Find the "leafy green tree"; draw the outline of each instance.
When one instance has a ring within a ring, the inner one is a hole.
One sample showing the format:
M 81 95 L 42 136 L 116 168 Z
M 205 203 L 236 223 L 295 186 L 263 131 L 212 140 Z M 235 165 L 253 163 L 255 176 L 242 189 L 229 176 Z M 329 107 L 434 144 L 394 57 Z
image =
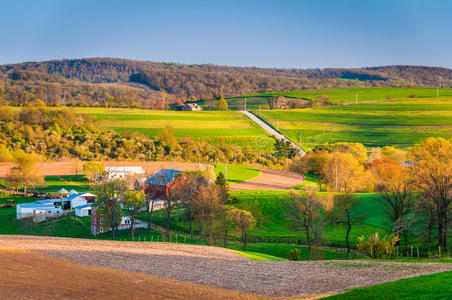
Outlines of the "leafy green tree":
M 15 158 L 15 164 L 10 173 L 8 178 L 16 187 L 23 186 L 24 193 L 27 193 L 27 187 L 33 187 L 39 186 L 45 184 L 44 178 L 41 174 L 40 170 L 37 165 L 38 158 L 36 155 L 24 153 L 18 153 Z
M 125 194 L 128 189 L 128 181 L 119 179 L 115 179 L 113 180 L 104 182 L 95 186 L 94 191 L 97 197 L 95 205 L 99 208 L 99 211 L 102 211 L 104 216 L 108 221 L 109 226 L 111 227 L 112 233 L 112 239 L 115 240 L 117 230 L 121 220 L 122 216 L 120 201 L 123 199 Z
M 222 97 L 221 97 L 218 102 L 217 105 L 217 109 L 220 110 L 228 110 L 228 104 L 226 100 Z
M 129 217 L 131 222 L 130 228 L 131 236 L 132 241 L 134 241 L 134 237 L 136 217 L 141 211 L 141 209 L 145 206 L 146 202 L 146 197 L 143 191 L 134 190 L 130 191 L 127 191 L 125 195 L 123 203 L 123 207 L 126 213 Z
M 90 182 L 99 182 L 105 174 L 106 170 L 106 169 L 105 165 L 101 162 L 95 161 L 90 161 L 83 165 L 83 172 Z
M 247 239 L 248 231 L 252 230 L 255 226 L 256 222 L 251 212 L 244 210 L 233 208 L 228 211 L 228 215 L 230 220 L 232 220 L 234 228 L 238 231 L 240 232 L 243 245 L 243 250 L 247 252 Z

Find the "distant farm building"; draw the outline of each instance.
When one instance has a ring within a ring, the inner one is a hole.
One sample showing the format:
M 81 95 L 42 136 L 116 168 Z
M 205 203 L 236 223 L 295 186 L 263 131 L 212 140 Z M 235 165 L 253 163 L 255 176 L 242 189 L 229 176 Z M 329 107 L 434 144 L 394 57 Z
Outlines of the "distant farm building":
M 86 205 L 82 205 L 75 208 L 75 215 L 78 216 L 82 217 L 85 216 L 91 216 L 92 210 L 92 208 L 93 204 L 84 204 Z
M 16 219 L 31 218 L 37 222 L 45 220 L 51 218 L 62 216 L 64 211 L 69 210 L 75 210 L 77 207 L 85 205 L 94 203 L 95 199 L 95 195 L 86 192 L 78 193 L 76 191 L 65 198 L 49 199 L 38 200 L 34 202 L 18 204 L 16 207 Z
M 149 196 L 154 199 L 162 199 L 168 195 L 171 184 L 172 184 L 177 176 L 184 172 L 179 170 L 166 169 L 162 169 L 146 180 L 145 189 L 145 193 Z
M 186 103 L 183 105 L 177 105 L 174 107 L 176 111 L 200 111 L 203 109 L 198 104 L 194 103 Z
M 138 167 L 106 167 L 106 172 L 108 176 L 108 180 L 120 179 L 124 179 L 128 177 L 129 176 L 143 175 L 145 174 L 145 170 L 141 167 L 137 166 Z

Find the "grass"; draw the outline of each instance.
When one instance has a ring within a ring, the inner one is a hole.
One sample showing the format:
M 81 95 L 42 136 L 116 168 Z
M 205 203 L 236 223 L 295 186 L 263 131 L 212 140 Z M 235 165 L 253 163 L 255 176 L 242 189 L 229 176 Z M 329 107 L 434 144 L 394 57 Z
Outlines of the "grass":
M 258 169 L 252 167 L 237 165 L 233 165 L 217 164 L 215 170 L 216 175 L 218 175 L 221 171 L 225 176 L 226 174 L 225 170 L 227 165 L 227 182 L 230 183 L 237 183 L 249 180 L 256 177 L 260 175 L 261 171 Z
M 358 93 L 358 103 L 365 101 L 385 100 L 386 98 L 399 99 L 418 98 L 436 98 L 437 94 L 437 90 L 434 88 L 330 88 L 326 89 L 303 90 L 297 91 L 288 91 L 269 93 L 265 93 L 239 97 L 236 98 L 253 97 L 261 97 L 280 96 L 310 100 L 318 99 L 321 94 L 327 96 L 332 100 L 337 100 L 347 102 L 355 102 L 356 98 L 356 93 Z M 440 89 L 440 98 L 452 98 L 452 89 Z
M 292 110 L 282 110 L 262 111 L 262 118 L 297 143 L 301 135 L 301 146 L 307 150 L 318 144 L 341 142 L 358 142 L 370 147 L 390 145 L 406 148 L 412 146 L 429 137 L 434 136 L 448 138 L 452 137 L 452 100 L 412 99 L 414 100 L 387 101 L 339 106 L 335 106 Z
M 257 150 L 265 152 L 271 151 L 274 140 L 267 135 L 265 131 L 240 113 L 236 111 L 199 111 L 193 112 L 163 111 L 121 108 L 91 108 L 74 108 L 77 112 L 89 115 L 103 121 L 99 123 L 105 127 L 118 132 L 137 132 L 144 135 L 152 137 L 157 136 L 165 126 L 171 126 L 174 130 L 174 134 L 177 138 L 190 137 L 196 140 L 201 140 L 213 145 L 227 145 L 250 146 L 252 150 Z M 262 140 L 266 139 L 268 143 L 258 143 L 252 142 Z M 266 145 L 263 149 L 262 145 Z
M 233 252 L 241 255 L 247 258 L 252 260 L 265 261 L 282 261 L 286 260 L 286 259 L 270 255 L 266 254 L 259 253 L 255 252 L 235 250 L 230 250 Z
M 450 299 L 452 292 L 452 271 L 433 274 L 404 279 L 395 281 L 373 286 L 362 288 L 357 288 L 345 293 L 323 298 L 322 299 L 340 300 L 342 299 L 347 300 L 360 299 L 358 300 L 385 299 L 396 299 L 400 300 L 407 299 Z

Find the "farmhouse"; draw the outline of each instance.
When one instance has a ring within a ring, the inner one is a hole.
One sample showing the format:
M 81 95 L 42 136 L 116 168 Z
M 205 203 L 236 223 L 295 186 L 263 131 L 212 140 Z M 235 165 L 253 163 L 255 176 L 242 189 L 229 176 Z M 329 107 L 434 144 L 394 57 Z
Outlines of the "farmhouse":
M 101 211 L 96 207 L 92 207 L 91 212 L 91 234 L 96 235 L 110 231 L 111 231 L 111 227 L 108 221 Z M 118 230 L 123 230 L 130 229 L 131 225 L 131 221 L 130 217 L 126 216 L 122 216 L 120 223 L 118 226 Z M 147 228 L 147 223 L 140 220 L 135 220 L 134 228 Z
M 105 170 L 108 175 L 108 180 L 120 179 L 124 179 L 128 176 L 140 175 L 144 175 L 145 174 L 145 170 L 141 167 L 137 166 L 137 167 L 125 167 L 120 166 L 122 167 L 106 167 L 106 170 Z
M 200 111 L 203 109 L 198 104 L 194 103 L 186 103 L 183 105 L 176 105 L 175 108 L 176 111 Z

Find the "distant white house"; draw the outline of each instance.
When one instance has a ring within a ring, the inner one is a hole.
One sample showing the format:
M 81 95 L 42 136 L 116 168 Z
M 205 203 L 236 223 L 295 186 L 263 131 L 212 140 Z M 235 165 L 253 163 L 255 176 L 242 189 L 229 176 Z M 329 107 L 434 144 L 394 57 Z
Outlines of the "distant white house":
M 61 194 L 68 194 L 68 191 L 64 188 L 61 189 L 56 193 Z
M 92 211 L 92 204 L 84 204 L 86 205 L 82 205 L 75 208 L 75 215 L 78 216 L 82 217 L 85 216 L 90 216 Z
M 125 167 L 106 167 L 106 170 L 105 170 L 108 175 L 108 180 L 119 179 L 124 179 L 128 176 L 139 175 L 143 175 L 145 174 L 145 170 L 141 167 L 127 167 L 123 166 Z

